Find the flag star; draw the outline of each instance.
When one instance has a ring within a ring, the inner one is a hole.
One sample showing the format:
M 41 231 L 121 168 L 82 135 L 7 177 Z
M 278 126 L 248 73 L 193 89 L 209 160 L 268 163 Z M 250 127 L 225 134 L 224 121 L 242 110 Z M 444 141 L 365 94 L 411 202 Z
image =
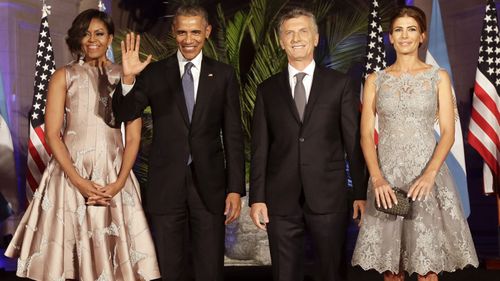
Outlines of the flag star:
M 492 47 L 488 47 L 486 51 L 489 55 L 490 54 L 493 52 L 493 48 Z
M 500 43 L 500 39 L 497 35 L 497 37 L 494 38 L 496 39 L 494 39 L 496 44 L 499 44 Z
M 491 25 L 487 25 L 485 29 L 485 31 L 489 33 L 490 32 L 492 32 L 493 28 Z
M 46 74 L 42 74 L 40 77 L 42 81 L 46 80 L 47 79 L 47 75 Z
M 491 68 L 488 68 L 487 72 L 489 73 L 487 74 L 493 75 L 494 72 L 495 74 L 495 72 L 494 68 L 490 67 Z
M 55 69 L 53 66 L 50 70 L 50 71 L 52 75 L 55 71 Z
M 33 119 L 37 119 L 38 117 L 38 113 L 34 112 L 33 111 L 32 118 Z
M 381 52 L 382 52 L 380 45 L 378 48 L 377 46 L 378 51 Z
M 46 64 L 43 66 L 44 71 L 47 71 L 49 66 Z
M 370 38 L 374 38 L 377 37 L 377 34 L 373 31 L 369 34 Z
M 51 58 L 49 54 L 48 53 L 45 57 L 45 60 L 50 61 L 50 57 Z
M 45 108 L 46 107 L 42 108 L 42 111 L 44 115 L 45 113 Z
M 374 58 L 373 57 L 373 53 L 371 52 L 370 52 L 367 54 L 367 58 L 370 59 Z
M 39 110 L 41 105 L 42 104 L 39 104 L 38 102 L 34 104 L 33 107 L 37 110 Z
M 487 62 L 489 65 L 493 63 L 494 62 L 492 57 L 488 57 Z
M 43 53 L 40 49 L 37 53 L 37 57 L 41 57 L 43 54 Z
M 45 47 L 45 43 L 42 41 L 41 40 L 38 44 L 38 46 L 42 48 Z
M 45 19 L 42 23 L 42 24 L 44 27 L 48 27 L 49 25 L 48 26 L 48 21 L 46 20 Z
M 498 87 L 500 84 L 500 79 L 496 79 L 495 85 L 496 84 Z
M 491 16 L 490 15 L 486 15 L 484 19 L 484 21 L 488 22 L 491 21 Z M 487 6 L 486 8 L 487 12 L 489 10 L 489 6 Z
M 379 25 L 378 30 L 379 32 L 383 32 L 382 26 Z
M 381 70 L 379 66 L 377 66 L 373 69 L 376 71 L 380 71 Z
M 500 64 L 500 57 L 497 57 L 495 60 L 495 64 L 498 64 L 496 65 Z
M 36 66 L 40 66 L 40 62 L 41 63 L 38 59 L 36 62 Z
M 48 51 L 52 51 L 52 46 L 49 44 L 47 47 L 47 49 Z
M 383 41 L 383 37 L 381 36 L 378 37 L 378 42 L 382 43 Z
M 376 59 L 379 64 L 381 61 L 381 57 L 379 56 L 377 56 Z
M 493 38 L 490 36 L 486 36 L 488 37 L 484 40 L 489 44 L 491 44 L 493 42 Z
M 377 13 L 378 12 L 374 11 L 370 14 L 374 17 L 378 16 L 377 15 Z
M 41 100 L 42 98 L 42 94 L 38 93 L 35 95 L 35 96 L 37 100 Z
M 377 44 L 375 42 L 371 42 L 370 41 L 369 46 L 370 49 L 375 48 L 375 44 Z
M 498 75 L 500 74 L 500 68 L 496 68 L 495 74 Z
M 46 37 L 47 35 L 47 33 L 44 29 L 40 34 L 41 37 Z
M 373 28 L 377 27 L 377 23 L 374 21 L 372 21 L 370 25 L 373 27 L 371 28 Z
M 384 68 L 385 68 L 387 64 L 386 65 L 386 61 L 383 61 L 382 63 Z
M 365 67 L 367 70 L 371 69 L 371 64 L 369 63 L 367 63 Z
M 379 5 L 377 1 L 375 0 L 373 2 L 374 7 L 378 7 Z
M 40 91 L 44 90 L 44 86 L 45 88 L 44 84 L 41 83 L 37 86 L 39 90 Z

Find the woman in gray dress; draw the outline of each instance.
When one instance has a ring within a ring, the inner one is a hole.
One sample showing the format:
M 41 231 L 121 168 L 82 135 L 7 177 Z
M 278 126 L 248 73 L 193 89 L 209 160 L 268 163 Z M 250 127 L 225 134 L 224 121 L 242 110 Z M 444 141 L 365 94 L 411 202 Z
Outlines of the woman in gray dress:
M 418 274 L 418 280 L 438 280 L 438 273 L 444 271 L 452 272 L 470 265 L 477 267 L 478 261 L 468 225 L 463 213 L 455 184 L 444 161 L 454 141 L 454 104 L 450 79 L 446 71 L 424 63 L 418 56 L 418 49 L 426 37 L 426 15 L 416 7 L 405 6 L 399 9 L 390 21 L 390 40 L 394 47 L 397 57 L 395 63 L 384 70 L 372 74 L 367 77 L 364 88 L 361 127 L 361 144 L 370 174 L 370 180 L 367 196 L 367 208 L 361 226 L 352 261 L 352 265 L 359 265 L 365 270 L 374 269 L 383 274 L 385 280 L 404 280 L 405 272 Z M 376 211 L 375 204 L 387 209 L 398 203 L 392 187 L 397 187 L 407 192 L 409 198 L 413 201 L 411 214 L 405 218 Z M 378 115 L 379 135 L 378 146 L 374 141 L 375 115 Z M 434 135 L 434 124 L 438 119 L 441 137 L 437 144 Z

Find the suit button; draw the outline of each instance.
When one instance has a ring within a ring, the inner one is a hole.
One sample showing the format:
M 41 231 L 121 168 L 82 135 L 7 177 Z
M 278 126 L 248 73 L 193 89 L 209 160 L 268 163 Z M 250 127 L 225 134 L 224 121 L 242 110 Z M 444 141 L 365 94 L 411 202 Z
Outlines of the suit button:
M 306 140 L 302 137 L 300 138 L 299 139 L 300 142 L 304 142 Z

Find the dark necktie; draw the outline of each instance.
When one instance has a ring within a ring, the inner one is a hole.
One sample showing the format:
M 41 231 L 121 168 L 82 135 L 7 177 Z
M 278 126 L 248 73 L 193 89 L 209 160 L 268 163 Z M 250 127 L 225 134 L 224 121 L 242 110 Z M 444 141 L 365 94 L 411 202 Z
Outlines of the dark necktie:
M 195 65 L 191 62 L 187 62 L 185 65 L 184 73 L 182 77 L 182 83 L 185 100 L 189 118 L 190 123 L 192 119 L 193 110 L 195 102 L 194 99 L 194 83 L 193 76 L 191 70 L 191 68 Z
M 294 90 L 294 99 L 300 118 L 301 121 L 303 121 L 303 117 L 306 104 L 306 97 L 305 88 L 303 84 L 303 80 L 306 74 L 307 73 L 301 72 L 300 72 L 295 75 L 296 79 L 296 82 Z

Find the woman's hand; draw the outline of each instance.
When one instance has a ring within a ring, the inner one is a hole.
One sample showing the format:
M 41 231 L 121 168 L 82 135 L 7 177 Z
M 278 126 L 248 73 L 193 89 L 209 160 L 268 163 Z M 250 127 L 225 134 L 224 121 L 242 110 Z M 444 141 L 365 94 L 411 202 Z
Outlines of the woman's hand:
M 426 197 L 429 195 L 433 188 L 435 184 L 435 178 L 437 174 L 436 172 L 424 172 L 424 174 L 418 178 L 410 188 L 408 193 L 408 197 L 411 197 L 414 202 L 417 198 L 420 201 L 424 196 Z
M 382 205 L 384 209 L 391 208 L 393 203 L 397 205 L 398 204 L 396 196 L 394 192 L 389 184 L 384 178 L 380 177 L 381 178 L 371 178 L 373 187 L 375 193 L 375 197 L 377 205 L 380 209 L 381 204 Z
M 122 61 L 123 75 L 124 80 L 125 84 L 132 84 L 135 78 L 151 61 L 152 55 L 149 55 L 145 61 L 142 63 L 139 57 L 140 39 L 140 35 L 135 36 L 133 32 L 131 33 L 127 33 L 125 40 L 121 42 Z
M 123 188 L 124 184 L 117 181 L 116 181 L 106 185 L 103 189 L 101 189 L 102 192 L 108 195 L 112 198 L 113 197 L 118 193 L 119 193 L 122 188 Z
M 72 181 L 73 184 L 87 201 L 86 203 L 90 205 L 94 205 L 98 203 L 100 205 L 107 205 L 110 203 L 107 203 L 112 197 L 102 191 L 103 187 L 89 180 L 82 178 L 77 179 L 79 180 Z

